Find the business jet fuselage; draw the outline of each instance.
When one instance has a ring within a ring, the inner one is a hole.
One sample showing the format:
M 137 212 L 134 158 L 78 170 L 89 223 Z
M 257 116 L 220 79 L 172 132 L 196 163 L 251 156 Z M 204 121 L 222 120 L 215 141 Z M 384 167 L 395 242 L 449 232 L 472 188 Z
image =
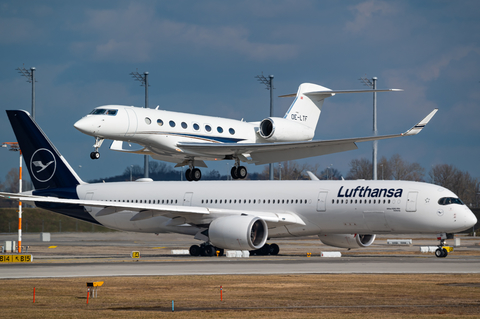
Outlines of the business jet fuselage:
M 421 122 L 405 133 L 392 135 L 320 141 L 312 141 L 325 98 L 341 93 L 373 92 L 373 90 L 335 91 L 315 84 L 305 83 L 300 86 L 296 95 L 286 95 L 296 97 L 283 118 L 270 117 L 258 122 L 248 122 L 224 118 L 160 110 L 118 105 L 108 105 L 95 108 L 90 114 L 77 121 L 74 125 L 79 131 L 95 137 L 95 151 L 91 153 L 92 160 L 100 157 L 98 150 L 105 139 L 115 140 L 109 149 L 118 151 L 149 155 L 156 159 L 175 163 L 179 166 L 189 165 L 186 175 L 187 180 L 199 180 L 202 174 L 197 167 L 206 167 L 205 161 L 234 160 L 235 164 L 232 168 L 231 174 L 234 179 L 247 177 L 247 169 L 239 164 L 243 162 L 259 165 L 304 158 L 352 150 L 358 148 L 355 143 L 417 134 L 435 114 L 436 109 Z M 137 144 L 142 147 L 134 149 L 124 146 L 124 142 Z M 375 90 L 375 92 L 396 91 L 393 89 Z
M 193 245 L 190 250 L 193 256 L 201 253 L 209 255 L 218 249 L 263 250 L 274 254 L 278 253 L 278 246 L 266 244 L 267 238 L 277 238 L 318 235 L 324 244 L 347 248 L 368 247 L 375 240 L 375 234 L 382 233 L 396 234 L 419 233 L 441 234 L 442 241 L 450 234 L 472 227 L 477 221 L 473 214 L 454 193 L 440 186 L 425 183 L 405 181 L 367 181 L 363 180 L 347 181 L 207 181 L 198 183 L 176 182 L 154 182 L 146 178 L 135 182 L 89 184 L 82 181 L 25 111 L 7 111 L 36 190 L 30 193 L 14 194 L 0 192 L 0 196 L 32 203 L 49 210 L 115 229 L 150 233 L 171 232 L 191 235 L 205 243 L 200 246 Z

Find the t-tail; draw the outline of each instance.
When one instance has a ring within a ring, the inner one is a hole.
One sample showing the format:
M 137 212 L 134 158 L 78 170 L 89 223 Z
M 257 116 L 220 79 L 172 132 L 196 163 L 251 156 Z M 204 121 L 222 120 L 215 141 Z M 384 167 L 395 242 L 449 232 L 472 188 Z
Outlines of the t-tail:
M 71 167 L 51 142 L 39 126 L 33 121 L 28 112 L 21 110 L 6 110 L 7 114 L 20 147 L 33 184 L 36 190 L 72 188 L 84 183 L 73 170 Z
M 296 94 L 283 95 L 279 97 L 295 97 L 295 99 L 286 113 L 284 119 L 301 123 L 314 132 L 321 114 L 323 104 L 325 99 L 336 94 L 357 93 L 388 92 L 399 91 L 404 91 L 400 89 L 351 90 L 333 90 L 316 84 L 308 83 L 302 83 L 299 87 Z

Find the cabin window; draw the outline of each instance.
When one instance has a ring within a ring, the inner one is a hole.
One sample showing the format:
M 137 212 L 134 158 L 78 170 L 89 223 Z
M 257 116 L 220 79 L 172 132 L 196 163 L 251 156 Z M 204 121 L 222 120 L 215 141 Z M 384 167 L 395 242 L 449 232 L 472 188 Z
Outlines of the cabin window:
M 220 127 L 217 127 L 218 134 L 219 133 L 223 133 L 223 128 L 219 126 Z
M 235 130 L 233 128 L 229 128 L 229 132 L 232 136 L 233 135 L 235 134 Z
M 145 119 L 145 123 L 148 125 L 152 124 L 151 123 L 151 119 L 147 117 Z
M 181 124 L 182 128 L 186 129 L 188 126 L 185 122 L 182 122 Z
M 159 119 L 157 119 L 157 123 L 159 126 L 163 126 L 164 122 L 163 124 L 163 120 Z
M 196 123 L 194 123 L 193 126 L 194 130 L 198 131 L 200 128 L 198 124 Z
M 211 126 L 209 125 L 205 125 L 205 129 L 207 132 L 211 132 Z
M 175 123 L 172 119 L 171 121 L 170 119 L 169 124 L 172 128 L 175 127 L 176 124 Z

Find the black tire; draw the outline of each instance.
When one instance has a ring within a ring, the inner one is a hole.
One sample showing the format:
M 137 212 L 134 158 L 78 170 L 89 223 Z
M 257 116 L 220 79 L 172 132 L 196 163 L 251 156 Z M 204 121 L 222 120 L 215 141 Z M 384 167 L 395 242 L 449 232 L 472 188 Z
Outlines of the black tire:
M 439 258 L 443 257 L 444 253 L 443 254 L 443 250 L 442 248 L 438 248 L 435 252 L 435 256 L 438 258 Z
M 270 245 L 266 243 L 265 242 L 264 246 L 263 246 L 259 249 L 260 255 L 269 255 L 270 249 Z
M 242 166 L 239 166 L 237 169 L 237 175 L 239 179 L 245 179 L 247 175 L 247 171 L 246 167 Z
M 204 255 L 207 256 L 215 256 L 216 254 L 216 248 L 214 246 L 210 245 L 206 245 L 203 247 L 204 251 Z
M 201 179 L 201 175 L 202 175 L 200 170 L 198 168 L 194 168 L 191 172 L 191 177 L 193 181 L 199 181 Z
M 192 245 L 189 250 L 191 256 L 200 256 L 201 250 L 199 246 L 197 245 Z
M 237 167 L 233 166 L 235 167 L 232 167 L 231 172 L 231 177 L 234 179 L 238 179 L 237 171 Z
M 443 256 L 442 257 L 444 258 L 448 256 L 448 251 L 444 248 L 442 249 L 443 253 Z
M 271 244 L 270 247 L 270 255 L 278 255 L 279 251 L 279 246 L 276 244 Z
M 100 157 L 100 153 L 98 152 L 91 152 L 90 155 L 91 159 L 99 159 Z
M 186 176 L 187 181 L 192 181 L 192 171 L 191 169 L 187 169 L 185 173 L 185 178 Z

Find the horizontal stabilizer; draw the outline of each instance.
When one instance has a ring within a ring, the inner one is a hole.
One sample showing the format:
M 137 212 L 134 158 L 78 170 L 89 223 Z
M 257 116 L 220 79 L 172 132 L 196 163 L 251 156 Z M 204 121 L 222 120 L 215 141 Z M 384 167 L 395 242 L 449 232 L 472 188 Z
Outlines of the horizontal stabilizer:
M 367 93 L 388 92 L 400 92 L 404 90 L 402 89 L 374 89 L 376 90 L 371 89 L 367 89 L 365 90 L 327 90 L 321 91 L 307 92 L 303 93 L 308 96 L 328 95 L 332 96 L 336 94 L 341 94 L 360 93 Z M 294 93 L 296 94 L 290 94 L 284 95 L 278 96 L 282 98 L 289 97 L 294 97 L 298 94 Z

